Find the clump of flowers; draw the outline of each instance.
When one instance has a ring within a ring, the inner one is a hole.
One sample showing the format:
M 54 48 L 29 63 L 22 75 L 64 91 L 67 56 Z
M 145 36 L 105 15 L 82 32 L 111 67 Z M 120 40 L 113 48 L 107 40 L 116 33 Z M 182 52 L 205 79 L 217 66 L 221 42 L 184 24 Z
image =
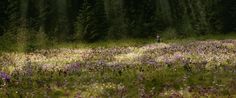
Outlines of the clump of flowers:
M 10 82 L 10 76 L 4 72 L 0 72 L 0 76 L 4 81 L 9 82 Z

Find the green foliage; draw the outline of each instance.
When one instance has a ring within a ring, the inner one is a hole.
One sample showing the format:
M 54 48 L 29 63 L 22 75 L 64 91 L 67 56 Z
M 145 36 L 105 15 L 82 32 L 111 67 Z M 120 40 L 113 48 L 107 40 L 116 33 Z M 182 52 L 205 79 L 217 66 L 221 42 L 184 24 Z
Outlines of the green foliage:
M 13 30 L 17 30 L 18 25 L 19 27 L 20 21 L 20 13 L 21 15 L 20 10 L 20 1 L 18 0 L 9 0 L 8 3 L 6 12 L 7 14 L 9 24 L 8 22 L 8 28 L 7 29 L 11 31 L 11 30 L 15 31 Z
M 78 30 L 77 37 L 80 39 L 87 41 L 92 42 L 94 41 L 105 37 L 105 33 L 107 28 L 106 17 L 104 11 L 104 5 L 102 1 L 98 1 L 92 2 L 94 1 L 85 0 L 80 11 L 80 15 L 78 16 L 76 26 L 77 24 L 77 32 Z
M 23 51 L 28 52 L 32 52 L 38 49 L 47 48 L 48 43 L 48 39 L 45 33 L 44 32 L 30 31 L 28 31 L 26 35 L 25 34 L 26 38 L 25 42 L 23 42 L 22 42 L 21 46 L 23 43 L 25 44 L 25 46 L 23 50 Z M 31 33 L 33 32 L 33 34 Z
M 7 6 L 7 0 L 3 0 L 1 1 L 0 2 L 0 22 L 1 20 L 0 27 L 0 36 L 2 36 L 6 29 L 7 21 L 6 22 L 7 18 L 7 12 L 6 14 Z
M 167 29 L 161 32 L 160 35 L 161 36 L 166 39 L 174 39 L 178 37 L 178 36 L 175 29 L 173 28 L 167 28 Z
M 128 0 L 40 0 L 36 1 L 32 0 L 2 0 L 0 3 L 0 35 L 1 37 L 13 35 L 23 35 L 21 34 L 16 34 L 23 31 L 20 30 L 27 31 L 31 31 L 24 36 L 38 36 L 36 32 L 42 32 L 48 39 L 59 42 L 75 41 L 77 40 L 89 42 L 94 42 L 102 39 L 139 38 L 144 38 L 155 37 L 157 33 L 167 38 L 200 36 L 204 35 L 213 34 L 224 32 L 224 33 L 235 32 L 236 28 L 235 20 L 236 6 L 236 2 L 233 0 L 222 1 L 224 0 L 199 0 L 195 1 L 191 0 Z M 13 42 L 10 44 L 17 44 L 17 41 L 6 41 L 9 42 Z M 13 36 L 9 39 L 16 39 Z M 4 38 L 4 40 L 8 40 L 8 38 Z M 5 34 L 10 33 L 12 34 Z
M 9 51 L 16 50 L 14 48 L 16 45 L 16 39 L 15 41 L 16 36 L 10 33 L 5 33 L 4 35 L 0 36 L 0 40 L 1 38 L 0 42 L 1 48 L 0 46 L 0 51 Z
M 128 29 L 126 21 L 128 19 L 126 19 L 123 7 L 123 2 L 125 1 L 121 0 L 104 0 L 105 6 L 105 10 L 107 17 L 109 28 L 108 27 L 108 31 L 107 35 L 108 33 L 107 39 L 113 39 L 128 38 L 128 32 L 127 28 Z
M 223 0 L 219 2 L 224 6 L 220 6 L 222 7 L 220 17 L 222 21 L 224 26 L 223 31 L 228 32 L 232 31 L 236 31 L 236 19 L 235 21 L 236 15 L 236 2 L 235 0 L 231 0 L 223 1 Z
M 156 8 L 155 4 L 156 4 L 155 0 L 143 0 L 139 1 L 135 0 L 128 0 L 130 1 L 125 0 L 124 2 L 124 6 L 125 16 L 127 18 L 126 22 L 128 30 L 128 35 L 135 37 L 147 37 L 153 35 L 154 32 L 155 34 L 155 22 L 156 24 L 155 18 L 155 14 Z M 137 3 L 138 2 L 140 3 Z

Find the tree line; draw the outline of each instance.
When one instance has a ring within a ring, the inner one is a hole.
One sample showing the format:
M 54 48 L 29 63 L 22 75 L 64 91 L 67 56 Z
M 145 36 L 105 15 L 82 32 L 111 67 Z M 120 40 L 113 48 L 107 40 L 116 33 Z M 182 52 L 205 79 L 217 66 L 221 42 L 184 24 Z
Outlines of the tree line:
M 236 31 L 236 0 L 0 0 L 0 33 L 1 39 L 14 40 L 20 39 L 15 43 L 23 40 L 21 39 L 38 42 L 39 40 L 34 39 L 46 39 L 60 41 L 73 41 L 80 40 L 89 42 L 93 42 L 102 39 L 112 39 L 150 37 L 154 36 L 157 33 L 168 36 L 179 36 L 183 37 L 188 36 L 202 35 L 212 33 L 224 33 Z

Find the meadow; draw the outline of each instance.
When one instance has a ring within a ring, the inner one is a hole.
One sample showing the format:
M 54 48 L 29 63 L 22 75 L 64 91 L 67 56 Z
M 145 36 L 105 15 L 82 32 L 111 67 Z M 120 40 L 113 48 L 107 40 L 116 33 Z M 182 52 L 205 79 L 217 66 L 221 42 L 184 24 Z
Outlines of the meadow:
M 0 0 L 0 98 L 236 98 L 236 0 Z
M 191 40 L 175 41 L 164 41 L 160 43 L 156 43 L 155 40 L 126 41 L 120 42 L 104 42 L 108 44 L 99 43 L 100 47 L 95 44 L 89 47 L 77 46 L 74 44 L 69 45 L 63 44 L 56 46 L 58 48 L 41 49 L 31 52 L 1 52 L 0 60 L 1 78 L 0 97 L 3 98 L 139 98 L 193 98 L 205 97 L 216 98 L 232 98 L 236 97 L 236 40 L 232 39 L 210 40 Z

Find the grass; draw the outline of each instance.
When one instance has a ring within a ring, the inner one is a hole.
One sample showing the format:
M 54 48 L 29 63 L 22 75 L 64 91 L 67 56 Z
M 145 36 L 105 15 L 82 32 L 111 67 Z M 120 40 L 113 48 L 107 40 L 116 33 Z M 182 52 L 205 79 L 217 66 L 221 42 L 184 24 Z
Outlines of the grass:
M 127 47 L 138 46 L 142 46 L 148 44 L 156 43 L 156 39 L 154 38 L 150 38 L 136 39 L 132 39 L 133 38 L 129 39 L 113 40 L 111 40 L 100 41 L 93 43 L 75 42 L 71 43 L 56 43 L 54 47 L 51 48 L 70 48 L 74 49 L 79 48 L 92 48 L 103 47 L 107 48 L 120 47 Z M 219 40 L 232 39 L 236 39 L 236 33 L 230 33 L 226 34 L 211 34 L 200 36 L 191 37 L 183 38 L 162 38 L 162 42 L 167 43 L 180 43 L 189 42 L 198 41 L 203 40 L 201 41 L 208 40 Z
M 70 48 L 74 49 L 79 48 L 95 48 L 102 47 L 106 48 L 121 47 L 139 46 L 145 45 L 146 44 L 155 43 L 155 39 L 151 38 L 147 39 L 128 39 L 116 40 L 112 40 L 100 41 L 93 43 L 78 42 L 68 43 L 59 43 L 55 45 L 56 46 L 52 48 Z
M 154 38 L 135 38 L 137 39 L 132 38 L 130 39 L 111 40 L 104 40 L 92 43 L 80 42 L 81 41 L 75 42 L 49 42 L 44 45 L 35 46 L 34 49 L 51 49 L 68 48 L 73 49 L 84 48 L 88 49 L 89 48 L 95 48 L 102 47 L 106 48 L 123 47 L 142 46 L 148 44 L 156 43 L 156 39 Z M 202 41 L 207 40 L 217 40 L 232 39 L 236 39 L 236 33 L 232 32 L 233 33 L 221 34 L 211 34 L 200 36 L 195 36 L 183 38 L 174 37 L 174 38 L 167 37 L 165 38 L 161 38 L 162 42 L 167 43 L 188 43 L 190 42 L 202 40 Z M 22 44 L 19 45 L 13 45 L 7 48 L 6 47 L 3 49 L 0 48 L 0 52 L 13 52 L 11 51 L 25 52 L 26 50 Z M 22 47 L 20 48 L 14 48 L 16 47 Z M 9 46 L 7 45 L 2 45 L 5 46 Z M 28 48 L 33 48 L 31 47 L 30 47 Z M 8 42 L 7 44 L 9 44 Z
M 50 97 L 51 98 L 88 98 L 92 97 L 109 98 L 135 98 L 139 97 L 146 98 L 156 98 L 179 97 L 189 98 L 194 97 L 211 97 L 215 98 L 236 97 L 236 66 L 236 42 L 234 34 L 230 34 L 224 36 L 218 35 L 213 37 L 209 35 L 198 37 L 182 39 L 164 39 L 162 43 L 156 43 L 154 39 L 138 39 L 116 40 L 103 41 L 89 44 L 87 43 L 59 43 L 54 46 L 49 47 L 48 50 L 43 49 L 29 53 L 15 52 L 3 52 L 0 56 L 0 98 L 17 98 L 21 97 L 34 98 Z
M 49 96 L 53 98 L 64 97 L 79 97 L 87 98 L 92 96 L 97 97 L 99 96 L 103 98 L 111 97 L 112 98 L 118 98 L 122 97 L 129 98 L 136 98 L 142 96 L 146 98 L 153 97 L 164 97 L 177 96 L 175 95 L 186 97 L 190 96 L 195 97 L 205 96 L 226 97 L 236 97 L 235 90 L 234 86 L 235 82 L 232 77 L 236 77 L 235 73 L 227 70 L 220 71 L 218 70 L 213 70 L 209 71 L 205 70 L 189 72 L 181 67 L 162 68 L 158 69 L 153 69 L 153 66 L 144 65 L 140 65 L 132 68 L 124 68 L 120 70 L 107 67 L 103 67 L 103 69 L 95 68 L 91 69 L 81 68 L 79 72 L 73 73 L 61 73 L 58 71 L 49 72 L 45 71 L 35 70 L 29 75 L 19 74 L 16 73 L 12 75 L 12 81 L 1 87 L 0 97 L 4 98 L 21 97 L 39 98 Z
M 219 40 L 232 39 L 236 39 L 236 33 L 234 32 L 230 33 L 224 34 L 209 34 L 201 36 L 196 36 L 184 38 L 178 38 L 168 39 L 170 38 L 166 39 L 164 37 L 164 42 L 169 43 L 184 43 L 188 42 L 186 43 L 190 42 L 197 41 L 214 40 Z

